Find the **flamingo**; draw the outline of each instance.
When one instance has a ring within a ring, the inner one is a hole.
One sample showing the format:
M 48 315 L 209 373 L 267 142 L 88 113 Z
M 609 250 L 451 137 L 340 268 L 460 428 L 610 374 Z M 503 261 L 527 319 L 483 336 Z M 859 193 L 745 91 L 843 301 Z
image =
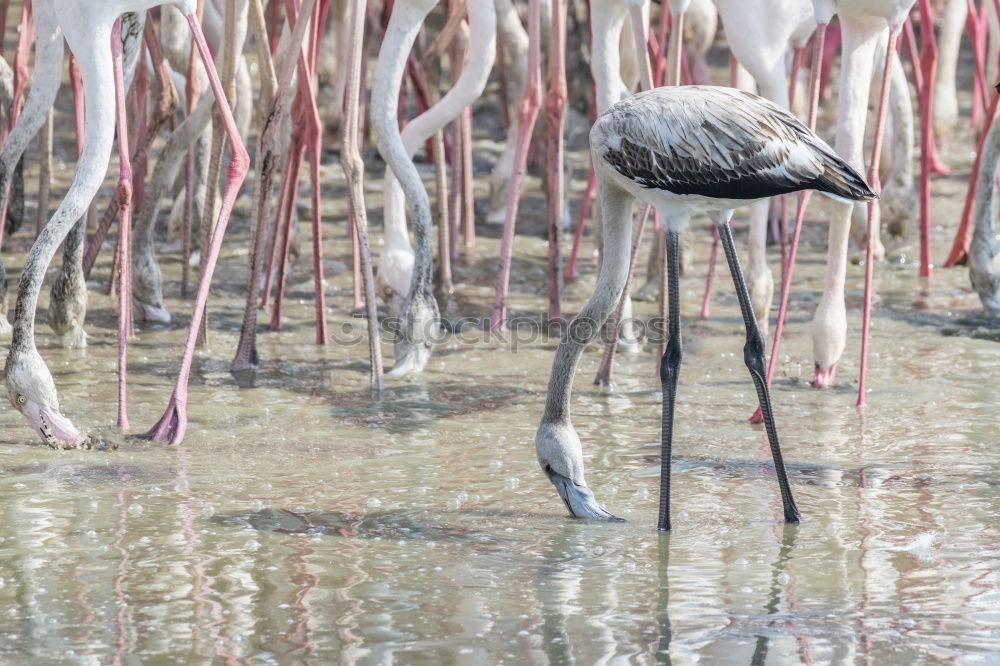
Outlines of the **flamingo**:
M 786 522 L 797 522 L 800 518 L 784 469 L 768 389 L 764 379 L 764 344 L 754 315 L 728 223 L 736 207 L 771 196 L 808 189 L 816 190 L 836 200 L 849 202 L 869 200 L 876 196 L 863 177 L 791 114 L 771 102 L 744 91 L 709 86 L 661 87 L 617 102 L 598 118 L 589 135 L 604 217 L 604 259 L 593 296 L 570 325 L 557 350 L 551 372 L 544 414 L 535 439 L 538 461 L 573 516 L 616 521 L 615 517 L 599 504 L 585 482 L 581 443 L 570 421 L 571 384 L 581 352 L 596 335 L 621 296 L 630 261 L 631 209 L 634 197 L 660 211 L 666 232 L 670 339 L 660 365 L 661 386 L 663 390 L 659 530 L 670 530 L 669 492 L 674 400 L 681 358 L 679 298 L 679 234 L 694 213 L 706 213 L 718 227 L 736 290 L 747 334 L 743 357 L 754 381 L 777 474 Z
M 817 24 L 827 25 L 835 11 L 839 16 L 843 38 L 843 54 L 837 116 L 838 120 L 835 148 L 856 169 L 863 169 L 862 151 L 869 94 L 876 48 L 880 37 L 889 25 L 893 44 L 897 32 L 914 4 L 914 0 L 822 0 L 814 0 Z M 846 344 L 847 319 L 844 292 L 849 237 L 853 207 L 845 203 L 833 205 L 830 220 L 825 288 L 813 320 L 814 388 L 830 387 L 835 379 L 836 368 Z M 876 122 L 883 122 L 885 111 L 884 104 L 880 104 Z M 870 268 L 866 268 L 866 292 L 870 292 Z M 869 248 L 874 251 L 874 233 L 868 233 Z
M 431 355 L 433 331 L 439 320 L 438 308 L 432 292 L 431 262 L 433 244 L 432 219 L 428 194 L 405 147 L 399 130 L 397 117 L 399 90 L 409 52 L 425 17 L 436 4 L 436 0 L 406 0 L 395 3 L 380 50 L 371 93 L 371 120 L 379 152 L 392 169 L 403 189 L 413 224 L 415 252 L 413 272 L 400 313 L 401 325 L 394 350 L 396 363 L 392 372 L 397 375 L 422 370 Z
M 496 10 L 488 0 L 468 3 L 470 38 L 475 47 L 470 49 L 458 81 L 438 103 L 408 123 L 400 134 L 410 160 L 419 147 L 479 98 L 487 82 L 494 63 L 496 31 Z M 407 232 L 403 190 L 392 168 L 387 167 L 385 172 L 384 205 L 385 247 L 381 254 L 377 276 L 383 297 L 394 312 L 398 312 L 409 290 L 414 266 L 414 255 Z M 407 57 L 407 53 L 386 51 L 394 57 Z

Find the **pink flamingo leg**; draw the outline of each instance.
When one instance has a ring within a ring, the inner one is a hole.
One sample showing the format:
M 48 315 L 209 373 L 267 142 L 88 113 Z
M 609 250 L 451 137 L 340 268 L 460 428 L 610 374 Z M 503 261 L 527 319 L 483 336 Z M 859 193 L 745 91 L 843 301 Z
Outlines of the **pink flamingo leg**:
M 13 72 L 14 76 L 13 83 L 11 114 L 9 129 L 13 129 L 21 112 L 24 93 L 29 78 L 28 67 L 28 62 L 31 43 L 34 37 L 34 24 L 30 2 L 23 2 L 21 11 L 20 28 L 13 63 Z
M 117 185 L 116 196 L 119 214 L 118 272 L 119 278 L 118 301 L 118 404 L 117 427 L 122 432 L 128 431 L 126 378 L 127 366 L 127 346 L 129 330 L 131 300 L 130 279 L 130 245 L 132 180 L 126 111 L 122 56 L 120 17 L 114 24 L 112 35 L 112 49 L 116 98 L 116 117 L 120 166 L 120 177 Z
M 226 174 L 226 181 L 219 218 L 202 262 L 202 269 L 189 331 L 175 388 L 164 414 L 148 433 L 152 439 L 176 444 L 183 440 L 187 424 L 186 408 L 189 378 L 199 326 L 206 308 L 211 281 L 218 258 L 223 238 L 235 200 L 249 168 L 249 156 L 237 130 L 235 122 L 199 22 L 196 15 L 188 15 L 187 19 L 200 55 L 207 71 L 212 91 L 218 105 L 231 149 L 231 157 Z
M 873 226 L 877 202 L 877 198 L 868 203 L 865 278 L 865 297 L 863 315 L 859 389 L 857 407 L 865 407 L 865 393 L 871 306 L 874 250 Z M 868 176 L 868 181 L 876 192 L 880 189 L 878 170 L 879 166 L 889 92 L 889 86 L 892 62 L 899 31 L 899 26 L 891 26 L 889 35 L 878 109 L 873 137 L 872 156 Z
M 22 5 L 20 27 L 13 63 L 13 87 L 10 117 L 7 133 L 13 130 L 21 113 L 22 101 L 29 76 L 28 69 L 28 61 L 30 48 L 34 33 L 34 23 L 32 15 L 30 2 L 24 1 Z M 0 245 L 2 245 L 5 233 L 9 198 L 4 191 L 2 205 L 0 205 Z
M 919 183 L 920 209 L 920 266 L 919 273 L 921 277 L 930 278 L 932 273 L 930 254 L 930 177 L 932 168 L 931 155 L 933 148 L 932 112 L 933 98 L 933 88 L 937 62 L 937 49 L 930 11 L 929 0 L 920 0 L 921 30 L 921 67 L 924 77 L 924 86 L 920 100 L 921 114 L 921 156 L 920 161 L 921 167 Z
M 596 187 L 596 177 L 593 165 L 590 166 L 588 180 L 577 219 L 575 232 L 571 250 L 568 258 L 565 270 L 565 280 L 571 281 L 576 279 L 576 263 L 585 222 L 588 214 L 590 205 L 593 199 Z
M 188 152 L 186 161 L 184 218 L 182 232 L 182 268 L 181 291 L 182 296 L 187 297 L 190 281 L 190 273 L 193 238 L 193 222 L 195 214 L 195 203 L 194 192 L 196 161 L 196 148 L 192 147 Z M 194 110 L 201 93 L 200 86 L 195 66 L 196 61 L 195 54 L 196 47 L 193 43 L 190 50 L 185 90 L 187 107 L 186 111 L 189 116 Z M 203 7 L 203 0 L 198 2 L 198 14 L 200 18 Z
M 267 269 L 265 273 L 260 308 L 265 309 L 270 298 L 279 248 L 279 232 L 284 230 L 286 223 L 285 213 L 290 207 L 289 199 L 294 200 L 294 186 L 291 176 L 292 152 L 289 150 L 284 171 L 277 209 L 271 231 L 269 258 Z M 284 245 L 283 239 L 280 246 Z
M 998 105 L 999 97 L 993 94 L 984 119 L 984 125 L 980 134 L 975 157 L 970 176 L 960 224 L 955 236 L 952 246 L 944 263 L 945 268 L 957 265 L 967 262 L 970 239 L 970 223 L 977 183 L 981 157 L 984 147 L 985 139 L 995 119 Z M 999 16 L 1000 14 L 1000 0 L 992 0 Z
M 980 115 L 989 107 L 988 90 L 985 80 L 984 63 L 985 35 L 979 20 L 977 11 L 973 0 L 967 0 L 967 11 L 966 28 L 970 38 L 974 59 L 974 74 L 973 81 L 974 85 L 972 105 L 971 121 L 973 128 L 978 127 Z
M 811 189 L 799 193 L 794 226 L 788 250 L 788 255 L 785 268 L 782 273 L 782 281 L 779 308 L 776 321 L 771 354 L 769 360 L 766 380 L 769 389 L 776 368 L 784 322 L 786 318 L 790 288 L 805 212 L 812 194 Z M 815 127 L 821 84 L 821 72 L 827 24 L 819 24 L 815 31 L 810 76 L 809 103 L 807 118 L 807 125 L 811 130 Z M 759 423 L 763 420 L 761 410 L 759 406 L 750 418 L 750 423 Z
M 499 267 L 490 329 L 495 332 L 504 329 L 506 322 L 506 301 L 508 290 L 516 216 L 520 197 L 520 189 L 525 173 L 527 157 L 531 136 L 541 103 L 540 66 L 540 0 L 529 0 L 529 37 L 528 78 L 523 97 L 518 106 L 519 128 L 515 152 L 513 172 L 508 188 L 505 219 L 501 245 Z
M 833 63 L 840 46 L 842 39 L 842 33 L 840 24 L 836 22 L 828 31 L 825 42 L 825 46 L 821 56 L 820 95 L 824 99 L 829 97 L 829 81 Z M 914 63 L 918 62 L 915 58 Z
M 547 142 L 548 180 L 548 286 L 549 298 L 548 317 L 550 321 L 562 321 L 560 295 L 562 284 L 560 271 L 561 251 L 561 227 L 564 199 L 564 143 L 563 136 L 567 90 L 565 63 L 566 33 L 565 21 L 566 15 L 566 0 L 554 0 L 551 9 L 552 33 L 549 49 L 548 91 L 545 102 Z
M 325 309 L 325 296 L 323 286 L 323 266 L 319 163 L 321 152 L 321 121 L 313 92 L 313 69 L 308 61 L 315 61 L 318 45 L 319 34 L 314 32 L 311 43 L 299 50 L 299 80 L 297 95 L 300 104 L 294 125 L 302 128 L 302 146 L 309 155 L 312 211 L 312 249 L 314 269 L 315 312 L 316 320 L 316 344 L 325 345 L 328 336 Z M 320 24 L 319 15 L 326 3 L 316 3 L 314 7 L 311 27 L 315 30 Z M 291 21 L 295 22 L 298 17 L 292 0 L 288 0 L 286 10 Z M 311 58 L 306 58 L 306 48 L 311 50 Z
M 274 303 L 270 325 L 271 330 L 275 331 L 280 330 L 283 310 L 283 299 L 286 285 L 290 259 L 291 238 L 295 221 L 294 210 L 295 196 L 302 163 L 304 159 L 305 149 L 297 139 L 293 136 L 287 167 L 289 178 L 289 188 L 285 202 L 284 223 L 282 230 L 282 242 L 277 272 Z
M 472 131 L 472 108 L 464 109 L 460 117 L 461 155 L 462 179 L 461 177 L 462 195 L 461 203 L 462 207 L 461 218 L 463 222 L 463 240 L 465 249 L 469 251 L 473 250 L 476 243 L 475 220 L 474 182 L 472 151 L 473 136 Z
M 967 262 L 968 254 L 970 239 L 970 221 L 974 202 L 981 157 L 984 147 L 986 137 L 995 119 L 1000 96 L 994 95 L 986 114 L 983 130 L 980 135 L 968 185 L 960 224 L 955 236 L 950 252 L 944 263 L 944 267 L 952 267 Z

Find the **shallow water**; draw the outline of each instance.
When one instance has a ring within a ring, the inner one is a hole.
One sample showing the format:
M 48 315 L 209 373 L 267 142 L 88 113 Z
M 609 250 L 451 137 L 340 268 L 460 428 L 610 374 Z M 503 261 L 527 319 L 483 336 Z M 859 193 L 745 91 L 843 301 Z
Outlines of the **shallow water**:
M 476 664 L 523 663 L 1000 663 L 998 510 L 1000 350 L 995 331 L 979 319 L 964 269 L 937 272 L 930 293 L 923 294 L 912 262 L 878 266 L 868 410 L 855 410 L 862 271 L 853 265 L 848 272 L 850 339 L 834 391 L 812 391 L 809 322 L 822 281 L 823 203 L 812 208 L 774 393 L 781 438 L 803 524 L 785 527 L 763 430 L 747 424 L 755 394 L 742 363 L 742 330 L 734 297 L 721 277 L 711 319 L 696 320 L 708 243 L 700 232 L 694 275 L 683 279 L 685 354 L 678 397 L 674 468 L 674 532 L 656 533 L 659 392 L 649 352 L 621 356 L 613 391 L 590 386 L 600 353 L 591 348 L 581 365 L 573 419 L 584 443 L 589 484 L 624 524 L 594 524 L 571 519 L 535 462 L 533 443 L 555 341 L 445 341 L 420 377 L 391 381 L 381 404 L 367 398 L 366 345 L 315 347 L 307 260 L 297 266 L 283 332 L 260 332 L 262 369 L 255 388 L 238 390 L 227 372 L 240 320 L 246 240 L 245 209 L 239 209 L 210 308 L 210 344 L 195 359 L 186 442 L 175 447 L 128 440 L 115 453 L 55 452 L 40 445 L 13 409 L 0 414 L 0 662 L 198 663 L 212 659 L 251 663 Z M 103 295 L 108 264 L 95 268 L 87 350 L 61 351 L 45 325 L 39 324 L 39 347 L 56 376 L 64 411 L 81 425 L 108 429 L 115 417 L 113 302 Z M 175 253 L 163 258 L 175 328 L 142 331 L 130 351 L 130 417 L 136 433 L 150 426 L 167 405 L 190 303 L 178 299 L 179 262 Z M 344 313 L 350 302 L 340 172 L 326 167 L 328 305 L 332 331 L 363 330 Z M 488 314 L 497 231 L 484 230 L 475 259 L 459 263 L 451 316 Z M 536 217 L 518 241 L 511 310 L 534 315 L 544 307 L 544 247 Z M 963 194 L 961 178 L 935 179 L 936 253 L 942 252 Z M 576 312 L 593 286 L 594 266 L 583 261 L 583 279 L 566 287 L 566 310 Z M 543 208 L 530 186 L 528 211 Z M 368 183 L 377 220 L 377 183 Z

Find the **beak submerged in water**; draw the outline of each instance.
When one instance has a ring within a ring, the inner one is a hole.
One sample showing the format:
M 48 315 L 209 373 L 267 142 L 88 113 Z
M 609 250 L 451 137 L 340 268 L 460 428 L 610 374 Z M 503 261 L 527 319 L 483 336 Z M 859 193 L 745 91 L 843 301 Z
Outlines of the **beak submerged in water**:
M 117 444 L 102 438 L 96 438 L 88 434 L 81 433 L 68 418 L 64 416 L 57 410 L 47 405 L 41 404 L 27 398 L 15 400 L 15 405 L 28 420 L 44 442 L 51 447 L 58 449 L 85 449 L 108 450 L 117 448 Z
M 598 503 L 594 494 L 587 486 L 578 484 L 574 481 L 556 472 L 550 468 L 546 468 L 546 473 L 570 512 L 574 517 L 592 519 L 613 522 L 625 522 L 624 520 L 609 513 L 602 505 Z

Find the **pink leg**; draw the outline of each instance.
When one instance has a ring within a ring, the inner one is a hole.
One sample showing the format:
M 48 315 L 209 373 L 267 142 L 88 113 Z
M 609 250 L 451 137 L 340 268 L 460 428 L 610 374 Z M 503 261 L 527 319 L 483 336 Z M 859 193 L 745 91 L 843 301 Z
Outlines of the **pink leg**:
M 325 297 L 323 287 L 323 264 L 319 166 L 321 150 L 321 123 L 313 92 L 313 67 L 309 64 L 315 61 L 318 54 L 320 15 L 327 3 L 322 2 L 313 5 L 311 42 L 299 50 L 298 63 L 299 84 L 297 88 L 298 112 L 293 120 L 294 124 L 303 128 L 302 145 L 310 160 L 310 171 L 312 214 L 312 244 L 316 321 L 316 344 L 325 344 L 328 336 L 325 312 Z M 292 24 L 297 20 L 295 4 L 291 0 L 286 2 L 286 10 Z M 305 57 L 308 50 L 310 57 Z M 275 307 L 276 312 L 281 308 Z
M 863 322 L 859 388 L 857 407 L 865 407 L 865 387 L 868 353 L 868 341 L 870 321 L 874 242 L 873 233 L 873 224 L 878 199 L 868 202 L 865 278 L 865 297 L 863 315 Z M 880 190 L 879 176 L 878 172 L 889 92 L 889 85 L 894 52 L 899 32 L 899 26 L 890 26 L 887 50 L 875 127 L 873 137 L 872 156 L 868 176 L 868 181 L 876 192 Z
M 322 240 L 321 211 L 321 194 L 319 169 L 320 155 L 319 134 L 317 134 L 310 150 L 310 179 L 311 183 L 314 281 L 316 321 L 316 344 L 325 345 L 328 337 L 325 310 L 324 278 Z
M 195 154 L 195 148 L 190 148 L 188 154 L 186 162 L 185 181 L 185 197 L 184 218 L 182 232 L 182 269 L 181 292 L 182 296 L 187 297 L 190 280 L 191 257 L 193 242 L 193 223 L 195 214 L 194 191 L 196 161 Z M 186 99 L 186 111 L 188 115 L 192 113 L 201 95 L 201 91 L 196 68 L 196 45 L 191 43 L 185 89 Z M 199 20 L 201 15 L 203 0 L 199 4 Z
M 275 287 L 275 295 L 270 326 L 271 330 L 280 330 L 283 310 L 283 299 L 286 285 L 290 259 L 291 238 L 295 222 L 294 209 L 298 181 L 305 150 L 293 137 L 289 158 L 290 188 L 285 210 L 281 252 L 279 256 L 280 261 L 277 267 L 277 281 Z
M 496 56 L 495 60 L 496 64 L 498 77 L 500 121 L 501 128 L 506 130 L 510 125 L 510 119 L 508 115 L 509 99 L 509 88 L 506 73 L 503 42 L 503 39 L 496 39 Z
M 621 297 L 612 316 L 607 323 L 608 339 L 600 365 L 592 384 L 599 386 L 611 386 L 613 382 L 614 367 L 616 352 L 620 335 L 619 328 L 626 301 L 629 294 L 638 256 L 638 252 L 643 232 L 649 216 L 650 208 L 649 204 L 644 204 L 639 216 L 639 222 L 633 231 L 629 266 Z
M 499 268 L 490 329 L 495 332 L 503 329 L 506 323 L 506 303 L 512 255 L 515 222 L 520 195 L 520 189 L 524 176 L 530 139 L 540 106 L 541 95 L 540 74 L 540 0 L 529 0 L 529 36 L 528 79 L 523 97 L 518 106 L 519 126 L 512 177 L 509 184 L 504 227 L 501 244 Z
M 780 300 L 767 374 L 767 383 L 770 388 L 773 377 L 779 352 L 783 325 L 786 317 L 791 283 L 801 231 L 807 206 L 812 193 L 809 189 L 799 193 L 792 237 L 789 243 L 786 265 L 783 271 Z M 827 24 L 819 24 L 814 35 L 813 51 L 810 75 L 809 103 L 807 124 L 810 129 L 815 127 L 821 84 L 820 79 Z M 753 423 L 762 423 L 762 413 L 759 406 L 749 420 Z
M 660 19 L 656 38 L 658 47 L 652 58 L 653 64 L 652 63 L 654 85 L 658 87 L 662 85 L 666 74 L 666 59 L 667 37 L 671 16 L 667 6 L 663 5 L 661 8 Z
M 566 11 L 566 0 L 554 0 L 551 9 L 552 35 L 549 47 L 548 91 L 545 102 L 547 143 L 548 181 L 548 294 L 549 298 L 548 317 L 550 321 L 562 320 L 560 296 L 562 285 L 560 269 L 561 255 L 561 229 L 564 198 L 564 175 L 563 171 L 564 149 L 563 135 L 567 94 L 567 87 L 565 65 L 566 31 L 565 27 Z
M 226 181 L 219 218 L 207 250 L 202 258 L 202 269 L 189 331 L 176 384 L 164 415 L 147 434 L 155 440 L 178 443 L 184 438 L 187 422 L 186 408 L 188 384 L 199 326 L 207 304 L 208 293 L 224 235 L 235 200 L 249 167 L 249 156 L 239 134 L 208 47 L 196 16 L 188 15 L 188 20 L 200 55 L 207 71 L 212 90 L 217 102 L 231 147 L 231 159 L 226 172 Z
M 983 130 L 980 134 L 975 158 L 972 167 L 969 180 L 960 224 L 955 236 L 950 252 L 944 263 L 944 267 L 950 267 L 967 262 L 970 239 L 970 221 L 974 202 L 981 157 L 984 147 L 985 139 L 995 118 L 1000 97 L 994 95 L 986 114 Z
M 972 0 L 967 0 L 967 12 L 966 29 L 970 38 L 974 59 L 974 74 L 973 81 L 974 87 L 972 101 L 971 121 L 973 129 L 978 126 L 981 115 L 989 105 L 988 94 L 985 80 L 984 67 L 984 55 L 985 41 L 975 4 Z
M 107 208 L 103 217 L 95 232 L 88 241 L 83 261 L 84 277 L 88 277 L 104 242 L 111 225 L 115 218 L 118 211 L 118 207 L 117 202 L 113 202 Z
M 13 87 L 10 117 L 7 132 L 11 131 L 15 125 L 20 114 L 24 92 L 28 79 L 28 61 L 30 48 L 34 33 L 34 24 L 31 12 L 30 2 L 23 2 L 20 23 L 20 30 L 13 62 Z M 0 245 L 2 245 L 6 225 L 9 197 L 4 193 L 2 205 L 0 205 Z
M 13 62 L 13 84 L 11 114 L 9 129 L 13 129 L 21 112 L 24 93 L 29 78 L 28 63 L 31 43 L 34 37 L 34 24 L 30 2 L 23 2 L 20 23 L 20 30 Z
M 584 226 L 591 202 L 594 196 L 596 185 L 596 178 L 593 166 L 591 164 L 587 185 L 581 202 L 581 206 L 576 223 L 575 233 L 570 253 L 567 262 L 565 270 L 565 279 L 571 281 L 576 279 L 576 263 Z
M 462 188 L 461 203 L 461 218 L 463 222 L 463 235 L 464 247 L 470 251 L 475 248 L 475 220 L 474 181 L 472 151 L 472 108 L 465 108 L 460 117 L 460 127 L 462 150 L 462 156 L 461 160 L 462 172 L 461 184 Z
M 798 74 L 800 69 L 807 49 L 803 47 L 801 48 L 795 48 L 793 52 L 793 57 L 789 77 L 789 102 L 790 106 L 794 106 L 795 98 L 797 90 Z
M 128 430 L 126 381 L 127 361 L 127 345 L 129 330 L 131 300 L 130 277 L 130 247 L 132 176 L 125 103 L 125 91 L 123 73 L 120 18 L 115 22 L 112 34 L 112 47 L 116 96 L 118 145 L 120 165 L 120 176 L 116 191 L 116 197 L 119 213 L 119 250 L 117 256 L 119 281 L 118 298 L 118 341 L 119 345 L 118 360 L 118 407 L 117 428 L 124 433 Z
M 265 274 L 260 307 L 266 309 L 271 293 L 279 249 L 284 246 L 284 240 L 279 244 L 279 232 L 286 227 L 286 211 L 290 210 L 294 201 L 294 193 L 295 185 L 291 179 L 293 153 L 290 149 L 285 164 L 283 179 L 274 221 L 271 232 L 269 259 L 267 270 Z
M 834 60 L 838 51 L 842 40 L 842 36 L 840 24 L 836 22 L 828 31 L 825 41 L 825 45 L 821 57 L 820 90 L 819 96 L 825 99 L 829 97 L 829 86 L 830 74 Z
M 713 238 L 708 263 L 708 267 L 700 315 L 701 319 L 707 319 L 710 314 L 710 304 L 714 274 L 717 261 L 718 248 L 720 243 L 720 239 L 717 226 L 713 224 Z
M 924 76 L 920 66 L 920 58 L 917 49 L 915 33 L 910 16 L 908 16 L 903 26 L 903 39 L 907 54 L 912 66 L 912 73 L 914 81 L 914 85 L 918 99 L 922 98 L 924 87 Z
M 920 101 L 921 148 L 919 189 L 920 203 L 920 266 L 919 273 L 921 277 L 930 278 L 932 271 L 930 256 L 930 177 L 932 169 L 933 134 L 932 119 L 933 89 L 937 63 L 937 49 L 930 11 L 929 0 L 920 0 L 921 26 L 921 68 L 923 72 L 924 86 Z

